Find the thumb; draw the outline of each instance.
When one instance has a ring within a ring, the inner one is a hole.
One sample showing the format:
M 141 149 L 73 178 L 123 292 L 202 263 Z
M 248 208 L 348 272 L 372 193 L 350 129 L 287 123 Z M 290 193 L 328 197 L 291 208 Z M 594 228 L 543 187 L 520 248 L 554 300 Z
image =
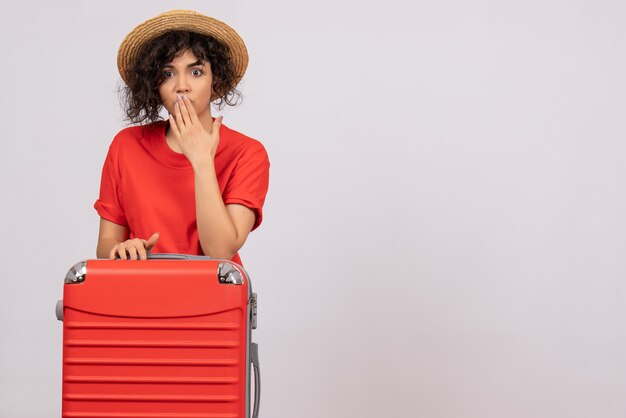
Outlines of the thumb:
M 145 246 L 146 250 L 150 250 L 155 246 L 157 242 L 159 237 L 159 232 L 155 233 L 146 241 Z
M 215 119 L 213 122 L 213 133 L 218 133 L 219 135 L 219 131 L 222 123 L 223 117 L 224 116 L 220 116 L 216 118 Z

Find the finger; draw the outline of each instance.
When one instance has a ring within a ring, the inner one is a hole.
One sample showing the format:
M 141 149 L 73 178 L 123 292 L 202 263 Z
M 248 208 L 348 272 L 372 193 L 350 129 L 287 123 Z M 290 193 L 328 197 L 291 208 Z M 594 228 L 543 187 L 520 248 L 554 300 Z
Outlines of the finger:
M 223 116 L 220 116 L 216 118 L 213 123 L 213 128 L 212 133 L 215 134 L 219 134 L 220 128 L 222 124 Z
M 121 245 L 117 248 L 117 252 L 121 260 L 125 260 L 127 259 L 127 255 L 126 250 L 123 245 Z
M 137 250 L 135 246 L 133 245 L 134 246 L 130 246 L 127 250 L 129 254 L 129 259 L 132 260 L 137 260 Z
M 170 124 L 170 128 L 176 137 L 179 138 L 180 136 L 180 131 L 176 122 L 176 119 L 174 115 L 170 114 L 169 117 Z
M 184 98 L 186 96 L 180 96 L 179 103 L 179 107 L 182 117 L 184 123 L 186 127 L 188 127 L 192 125 L 191 121 L 188 108 L 187 109 L 187 104 Z
M 147 258 L 147 254 L 145 248 L 144 249 L 146 241 L 142 239 L 141 244 L 143 244 L 137 247 L 138 258 L 141 260 L 146 260 Z
M 199 120 L 197 116 L 197 114 L 194 107 L 189 98 L 185 95 L 184 94 L 183 99 L 184 106 L 188 112 L 189 116 L 189 118 L 192 124 L 196 124 Z
M 116 247 L 118 246 L 114 246 L 110 251 L 109 255 L 109 259 L 115 259 L 116 257 Z
M 182 116 L 181 109 L 180 100 L 177 98 L 175 105 L 175 109 L 174 115 L 175 113 L 175 118 L 178 130 L 180 132 L 184 130 L 185 126 L 184 120 Z
M 146 242 L 145 247 L 147 251 L 150 251 L 156 244 L 158 240 L 160 234 L 157 232 L 158 233 L 154 233 Z

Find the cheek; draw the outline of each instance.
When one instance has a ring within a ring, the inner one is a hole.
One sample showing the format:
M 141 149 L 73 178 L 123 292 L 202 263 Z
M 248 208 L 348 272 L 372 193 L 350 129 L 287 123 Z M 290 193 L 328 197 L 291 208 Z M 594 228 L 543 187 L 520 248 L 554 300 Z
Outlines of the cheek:
M 164 101 L 163 97 L 160 97 L 160 103 L 170 115 L 174 113 L 174 103 L 173 101 L 166 98 Z
M 163 102 L 164 98 L 168 97 L 166 95 L 165 88 L 163 84 L 162 84 L 158 87 L 157 91 L 160 101 Z
M 174 82 L 172 78 L 165 78 L 159 85 L 157 89 L 160 96 L 163 97 L 167 97 L 168 93 L 171 93 L 174 87 L 174 85 L 173 87 Z
M 165 90 L 161 86 L 157 91 L 160 103 L 169 111 L 171 112 L 173 109 L 173 105 L 174 103 Z

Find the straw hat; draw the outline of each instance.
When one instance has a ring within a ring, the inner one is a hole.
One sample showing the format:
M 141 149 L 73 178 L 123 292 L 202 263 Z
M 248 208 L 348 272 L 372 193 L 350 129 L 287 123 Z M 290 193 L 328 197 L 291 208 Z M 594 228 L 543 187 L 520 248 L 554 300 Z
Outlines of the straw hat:
M 244 42 L 234 29 L 218 20 L 190 10 L 170 10 L 148 20 L 134 28 L 121 43 L 118 52 L 117 62 L 119 72 L 124 82 L 128 83 L 127 76 L 127 71 L 144 45 L 159 36 L 169 31 L 180 30 L 193 32 L 213 37 L 228 47 L 238 83 L 243 76 L 248 65 L 248 53 Z

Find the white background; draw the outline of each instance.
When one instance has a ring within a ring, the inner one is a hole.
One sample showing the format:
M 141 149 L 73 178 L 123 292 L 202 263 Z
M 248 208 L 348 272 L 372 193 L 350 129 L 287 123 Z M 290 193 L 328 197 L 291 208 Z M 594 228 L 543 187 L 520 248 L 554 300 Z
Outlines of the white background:
M 224 124 L 264 142 L 273 164 L 263 226 L 253 233 L 241 254 L 260 298 L 258 331 L 263 374 L 262 418 L 372 417 L 480 418 L 491 417 L 626 417 L 626 263 L 625 220 L 626 4 L 622 1 L 541 0 L 423 1 L 110 1 L 33 1 L 6 3 L 0 18 L 1 65 L 0 240 L 0 417 L 60 417 L 61 389 L 61 325 L 53 315 L 67 269 L 77 261 L 95 256 L 98 217 L 92 206 L 98 194 L 101 168 L 110 140 L 124 126 L 117 96 L 116 52 L 121 40 L 137 24 L 169 8 L 192 8 L 230 23 L 247 42 L 251 62 L 241 86 L 245 103 L 225 112 Z

